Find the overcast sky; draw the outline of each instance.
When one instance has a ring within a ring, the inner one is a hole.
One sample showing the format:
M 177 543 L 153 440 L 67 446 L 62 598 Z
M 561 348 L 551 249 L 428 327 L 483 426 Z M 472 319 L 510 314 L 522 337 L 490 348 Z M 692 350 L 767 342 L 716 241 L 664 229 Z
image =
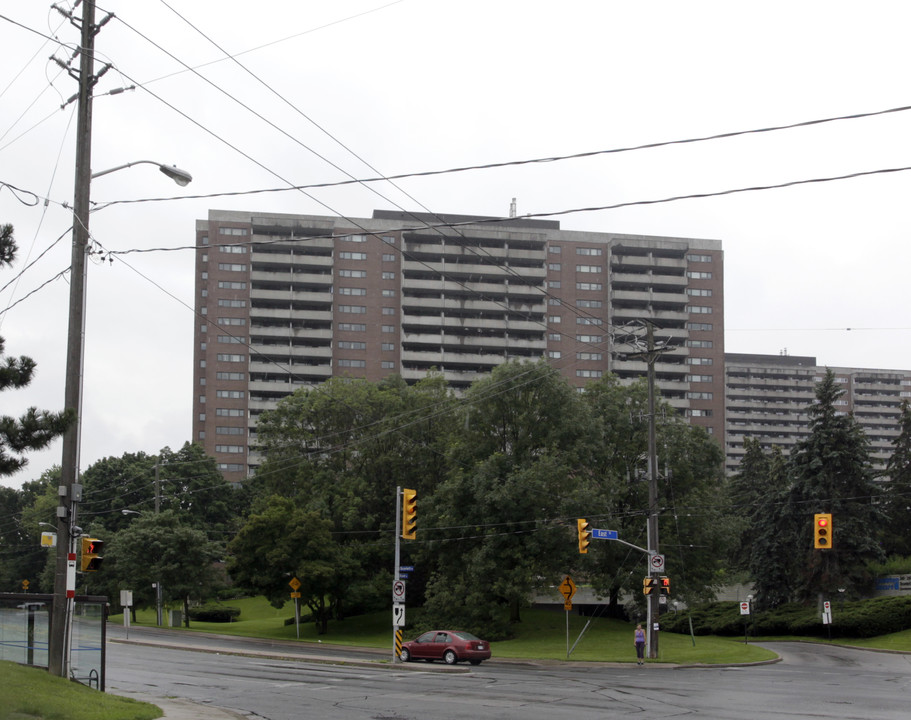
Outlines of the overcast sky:
M 94 172 L 140 159 L 176 165 L 194 174 L 193 184 L 181 189 L 147 164 L 95 179 L 90 234 L 105 251 L 189 247 L 194 241 L 194 222 L 214 209 L 369 217 L 375 208 L 505 216 L 515 196 L 520 214 L 553 213 L 911 166 L 911 111 L 698 143 L 554 162 L 409 179 L 370 186 L 193 198 L 301 185 L 567 155 L 881 111 L 909 105 L 909 2 L 660 2 L 497 0 L 264 0 L 251 4 L 192 0 L 100 1 L 97 19 L 115 13 L 96 38 L 96 55 L 114 66 L 96 85 L 92 162 Z M 821 365 L 911 370 L 911 305 L 908 300 L 911 171 L 724 196 L 559 215 L 564 229 L 720 239 L 725 251 L 726 351 L 816 356 Z M 15 268 L 0 271 L 0 329 L 9 355 L 27 354 L 38 362 L 37 377 L 27 389 L 2 393 L 0 414 L 17 414 L 27 407 L 62 408 L 69 277 L 50 280 L 69 267 L 76 121 L 75 80 L 48 57 L 66 58 L 80 35 L 47 1 L 2 3 L 0 25 L 0 223 L 13 223 L 20 252 Z M 96 259 L 88 271 L 82 468 L 105 456 L 176 449 L 191 438 L 193 251 L 116 254 L 112 262 Z M 61 461 L 60 441 L 3 484 L 15 487 Z M 167 202 L 104 203 L 170 197 Z

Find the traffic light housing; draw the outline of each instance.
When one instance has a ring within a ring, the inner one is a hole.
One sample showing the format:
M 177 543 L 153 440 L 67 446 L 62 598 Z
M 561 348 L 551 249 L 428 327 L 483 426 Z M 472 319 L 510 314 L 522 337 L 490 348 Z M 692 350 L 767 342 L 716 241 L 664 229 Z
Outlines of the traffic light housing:
M 658 583 L 659 587 L 660 595 L 665 596 L 669 596 L 670 592 L 670 579 L 666 576 L 661 576 Z
M 95 538 L 84 538 L 81 539 L 81 568 L 82 572 L 94 572 L 100 569 L 103 559 L 101 555 L 103 550 L 104 542 Z
M 643 594 L 647 596 L 653 594 L 655 588 L 658 584 L 657 578 L 648 576 L 643 578 Z
M 416 490 L 405 488 L 403 493 L 402 538 L 412 540 L 416 539 L 416 525 L 417 521 L 416 514 Z
M 833 546 L 833 534 L 832 515 L 829 513 L 819 513 L 814 515 L 814 549 L 831 549 Z
M 585 519 L 580 519 L 577 519 L 578 549 L 580 554 L 586 554 L 592 538 L 591 524 Z

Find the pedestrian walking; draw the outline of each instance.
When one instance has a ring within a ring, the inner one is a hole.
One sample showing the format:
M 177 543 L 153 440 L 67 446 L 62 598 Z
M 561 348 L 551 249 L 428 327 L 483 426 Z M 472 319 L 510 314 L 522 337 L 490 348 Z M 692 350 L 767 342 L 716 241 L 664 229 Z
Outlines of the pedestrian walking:
M 637 665 L 644 665 L 644 653 L 646 641 L 646 636 L 641 624 L 637 624 L 634 634 L 634 639 L 637 658 Z

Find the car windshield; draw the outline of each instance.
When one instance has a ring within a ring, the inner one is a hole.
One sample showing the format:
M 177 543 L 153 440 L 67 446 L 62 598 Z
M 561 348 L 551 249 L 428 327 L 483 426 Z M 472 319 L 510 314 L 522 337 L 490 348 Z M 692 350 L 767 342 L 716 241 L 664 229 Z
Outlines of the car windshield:
M 462 631 L 456 631 L 451 633 L 463 640 L 468 641 L 480 641 L 480 638 L 468 632 Z

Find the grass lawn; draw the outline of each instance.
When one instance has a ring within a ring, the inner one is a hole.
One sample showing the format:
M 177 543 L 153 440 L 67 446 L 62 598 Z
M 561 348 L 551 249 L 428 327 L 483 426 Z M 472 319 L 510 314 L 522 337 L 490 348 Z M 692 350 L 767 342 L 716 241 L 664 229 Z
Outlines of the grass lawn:
M 566 612 L 559 610 L 525 609 L 522 614 L 522 622 L 515 627 L 516 638 L 491 644 L 494 657 L 567 660 Z M 752 662 L 774 658 L 775 654 L 751 644 L 744 644 L 743 639 L 697 636 L 694 643 L 690 636 L 662 632 L 660 636 L 658 662 L 677 663 L 725 663 Z M 569 614 L 569 647 L 576 645 L 569 659 L 575 661 L 634 662 L 633 625 L 622 621 L 602 618 L 593 619 L 583 637 L 576 641 L 588 618 Z M 245 598 L 224 603 L 242 610 L 238 620 L 231 623 L 214 623 L 191 621 L 190 631 L 272 639 L 297 640 L 295 624 L 284 625 L 284 620 L 294 615 L 290 603 L 280 610 L 273 609 L 263 598 Z M 367 647 L 390 648 L 392 643 L 391 612 L 381 612 L 330 623 L 327 635 L 319 636 L 313 623 L 301 622 L 300 641 Z M 155 611 L 140 611 L 137 615 L 137 625 L 154 625 Z M 404 630 L 404 639 L 412 639 L 417 633 L 408 626 Z M 409 610 L 409 621 L 419 619 L 419 610 Z M 122 622 L 119 615 L 111 622 Z
M 45 669 L 29 667 L 6 661 L 0 661 L 0 718 L 7 720 L 151 720 L 162 717 L 162 711 L 155 705 L 101 692 L 62 678 L 49 675 Z

